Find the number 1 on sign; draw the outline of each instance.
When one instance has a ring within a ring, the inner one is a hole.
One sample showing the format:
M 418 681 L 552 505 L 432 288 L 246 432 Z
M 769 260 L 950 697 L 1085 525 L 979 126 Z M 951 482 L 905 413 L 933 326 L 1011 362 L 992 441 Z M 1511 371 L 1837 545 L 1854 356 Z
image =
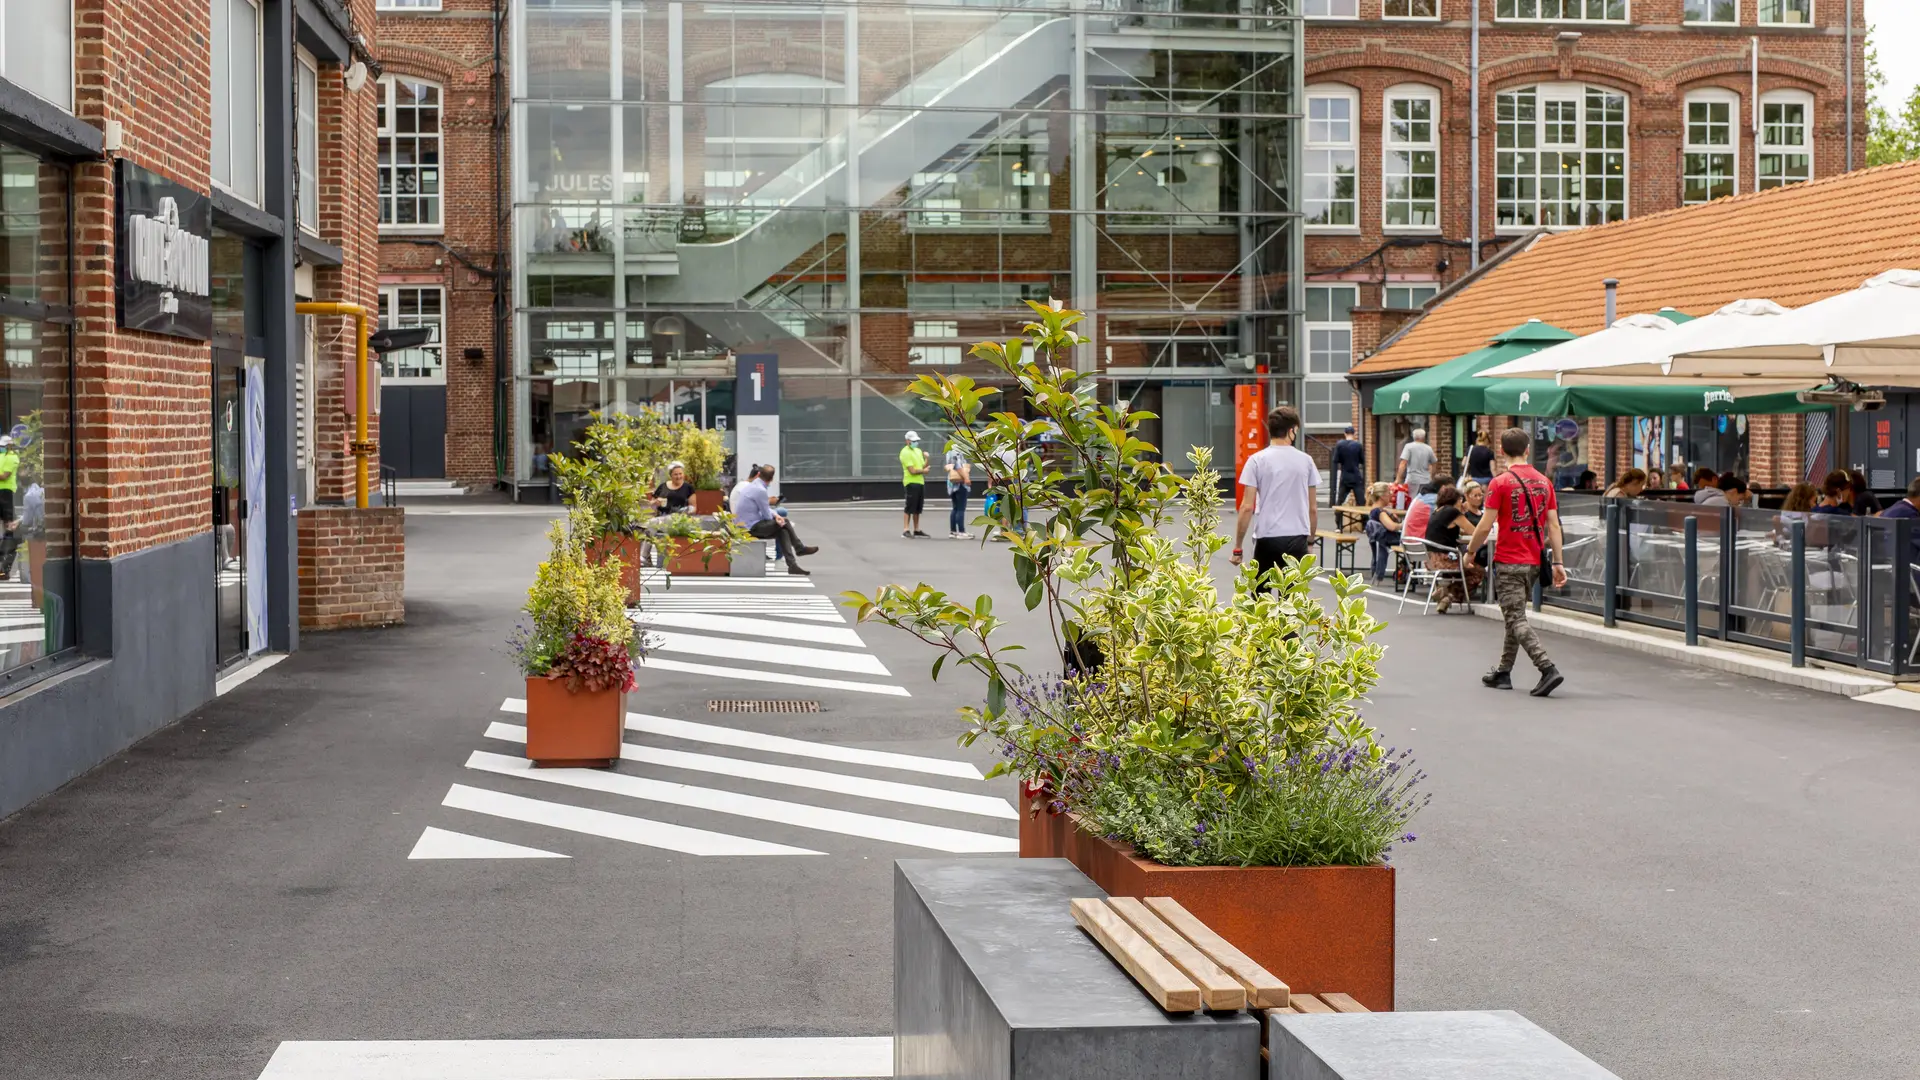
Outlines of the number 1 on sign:
M 764 373 L 762 369 L 756 369 L 750 374 L 753 390 L 753 400 L 757 402 L 762 399 L 762 389 Z

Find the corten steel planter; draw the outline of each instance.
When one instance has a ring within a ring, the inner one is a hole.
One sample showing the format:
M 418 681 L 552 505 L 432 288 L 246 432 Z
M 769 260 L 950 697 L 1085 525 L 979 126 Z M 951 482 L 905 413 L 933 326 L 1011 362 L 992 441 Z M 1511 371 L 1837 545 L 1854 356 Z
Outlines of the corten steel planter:
M 1169 867 L 1135 854 L 1129 845 L 1106 840 L 1082 828 L 1073 816 L 1024 812 L 1020 824 L 1020 856 L 1066 858 L 1111 895 L 1137 897 L 1169 896 L 1299 993 L 1344 992 L 1374 1011 L 1391 1011 L 1394 1003 L 1395 879 L 1392 867 Z
M 665 567 L 671 574 L 690 576 L 729 576 L 731 564 L 729 545 L 723 537 L 713 536 L 700 539 L 691 539 L 676 537 L 663 537 L 659 542 L 665 555 Z
M 607 534 L 587 545 L 586 556 L 591 563 L 602 563 L 611 555 L 618 555 L 622 564 L 622 584 L 626 590 L 628 606 L 637 605 L 641 598 L 641 571 L 643 563 L 645 541 L 639 537 L 623 534 Z
M 617 690 L 570 692 L 564 680 L 530 676 L 526 680 L 527 714 L 526 756 L 538 767 L 609 767 L 620 758 L 625 710 L 625 694 Z
M 711 515 L 716 513 L 720 510 L 724 497 L 724 493 L 718 489 L 698 489 L 692 495 L 692 511 L 698 515 Z

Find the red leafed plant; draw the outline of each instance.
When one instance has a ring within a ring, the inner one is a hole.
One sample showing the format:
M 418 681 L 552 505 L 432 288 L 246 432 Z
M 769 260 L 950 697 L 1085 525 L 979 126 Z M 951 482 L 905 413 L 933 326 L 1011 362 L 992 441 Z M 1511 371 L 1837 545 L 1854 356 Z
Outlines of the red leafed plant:
M 559 655 L 552 662 L 545 677 L 551 679 L 565 679 L 569 692 L 594 692 L 611 689 L 627 692 L 634 691 L 636 684 L 634 660 L 626 645 L 615 643 L 604 637 L 575 632 Z

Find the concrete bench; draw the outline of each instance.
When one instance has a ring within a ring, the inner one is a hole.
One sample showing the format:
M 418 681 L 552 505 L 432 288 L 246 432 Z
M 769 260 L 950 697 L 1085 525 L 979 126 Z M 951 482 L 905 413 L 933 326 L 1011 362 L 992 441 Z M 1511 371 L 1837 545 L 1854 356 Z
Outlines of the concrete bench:
M 1513 1011 L 1492 1011 L 1289 1014 L 1268 1013 L 1270 1063 L 1269 1080 L 1511 1080 L 1615 1080 L 1619 1078 Z
M 1255 1080 L 1260 1074 L 1260 1021 L 1245 1013 L 1166 1014 L 1075 923 L 1068 904 L 1073 898 L 1106 898 L 1105 893 L 1064 859 L 901 860 L 895 864 L 894 911 L 895 1079 L 900 1080 L 1162 1080 L 1172 1077 L 1204 1077 L 1210 1080 Z

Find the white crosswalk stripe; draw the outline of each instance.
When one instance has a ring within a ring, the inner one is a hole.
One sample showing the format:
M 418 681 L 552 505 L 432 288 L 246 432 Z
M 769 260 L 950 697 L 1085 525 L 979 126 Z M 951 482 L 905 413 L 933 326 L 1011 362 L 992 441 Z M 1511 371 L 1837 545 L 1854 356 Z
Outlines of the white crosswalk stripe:
M 873 1037 L 449 1040 L 288 1041 L 280 1043 L 258 1080 L 813 1080 L 819 1078 L 881 1078 L 893 1076 L 893 1038 Z
M 753 840 L 748 838 L 559 803 L 555 803 L 455 784 L 442 802 L 445 806 L 574 832 L 600 836 L 691 855 L 708 856 L 769 855 L 817 855 L 821 852 Z M 545 770 L 533 775 L 548 776 L 563 772 L 580 772 L 585 770 Z M 503 759 L 517 761 L 530 771 L 533 763 L 523 759 Z
M 643 611 L 634 616 L 641 625 L 738 634 L 787 640 L 799 637 L 813 644 L 841 645 L 864 649 L 865 643 L 856 631 L 843 627 L 797 627 L 791 622 L 710 613 L 655 611 Z
M 648 633 L 652 651 L 741 660 L 754 664 L 774 664 L 811 669 L 889 676 L 889 671 L 878 658 L 863 652 L 857 653 L 757 641 L 730 639 L 707 635 L 657 630 Z
M 719 677 L 741 681 L 810 688 L 843 690 L 891 696 L 910 697 L 911 693 L 903 687 L 897 685 L 861 682 L 799 675 L 746 668 L 738 668 L 701 663 L 685 662 L 663 657 L 650 657 L 647 666 L 657 670 Z

